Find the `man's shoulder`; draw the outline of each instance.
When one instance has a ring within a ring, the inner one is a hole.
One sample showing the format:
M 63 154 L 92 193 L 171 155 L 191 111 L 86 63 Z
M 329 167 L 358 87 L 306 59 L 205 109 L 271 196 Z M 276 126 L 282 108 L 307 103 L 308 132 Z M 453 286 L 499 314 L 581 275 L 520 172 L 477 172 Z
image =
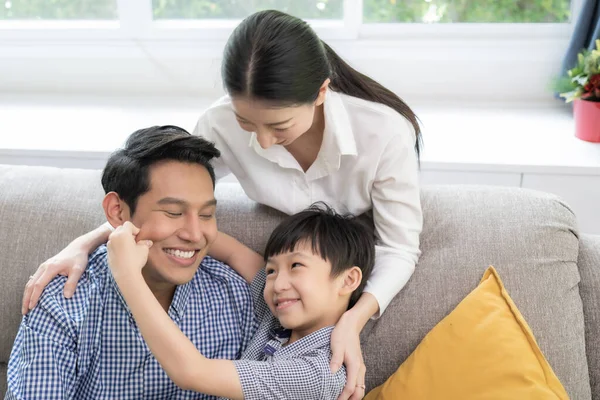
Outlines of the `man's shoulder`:
M 88 259 L 88 263 L 85 270 L 77 284 L 74 295 L 70 298 L 65 298 L 63 293 L 65 284 L 67 280 L 67 276 L 57 276 L 48 284 L 40 298 L 39 305 L 27 314 L 25 323 L 29 325 L 40 321 L 41 314 L 52 315 L 60 321 L 65 321 L 70 320 L 75 322 L 84 318 L 91 298 L 98 298 L 97 295 L 103 293 L 107 283 L 110 272 L 107 261 L 106 246 L 103 245 L 91 254 Z
M 247 282 L 236 272 L 226 264 L 207 255 L 202 261 L 198 270 L 198 271 L 194 277 L 195 280 L 207 279 L 215 281 L 219 281 L 223 283 L 248 286 Z

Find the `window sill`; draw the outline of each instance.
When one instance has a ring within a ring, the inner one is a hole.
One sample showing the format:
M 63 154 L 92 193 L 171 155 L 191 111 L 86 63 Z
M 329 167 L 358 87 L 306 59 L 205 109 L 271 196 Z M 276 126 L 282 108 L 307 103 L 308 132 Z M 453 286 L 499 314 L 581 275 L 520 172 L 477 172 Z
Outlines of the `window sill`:
M 505 105 L 451 105 L 430 104 L 412 104 L 423 124 L 424 143 L 421 166 L 422 171 L 454 171 L 586 175 L 600 176 L 600 144 L 588 143 L 574 138 L 574 122 L 567 108 L 557 106 Z M 161 98 L 157 100 L 145 98 L 85 98 L 13 96 L 0 99 L 0 118 L 2 129 L 0 137 L 0 163 L 39 165 L 80 168 L 102 168 L 111 151 L 123 144 L 125 138 L 134 130 L 152 125 L 165 124 L 179 125 L 191 131 L 202 110 L 210 104 L 210 99 L 184 98 Z

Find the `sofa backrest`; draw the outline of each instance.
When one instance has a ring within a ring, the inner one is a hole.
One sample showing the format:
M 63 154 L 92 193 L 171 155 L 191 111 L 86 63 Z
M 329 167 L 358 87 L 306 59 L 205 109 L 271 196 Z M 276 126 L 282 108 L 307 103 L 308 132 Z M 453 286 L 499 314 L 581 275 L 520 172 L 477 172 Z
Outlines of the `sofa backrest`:
M 591 399 L 584 339 L 584 318 L 578 285 L 580 277 L 577 267 L 578 239 L 575 233 L 575 219 L 571 211 L 553 195 L 518 189 L 460 186 L 424 187 L 422 194 L 424 228 L 421 238 L 422 255 L 413 277 L 379 320 L 369 322 L 361 337 L 367 370 L 366 383 L 369 389 L 383 382 L 410 354 L 429 330 L 455 307 L 477 285 L 488 264 L 495 266 L 515 302 L 530 325 L 545 355 L 573 399 Z M 100 202 L 103 196 L 98 171 L 28 167 L 0 166 L 0 268 L 3 278 L 0 282 L 0 319 L 3 323 L 0 332 L 0 373 L 4 372 L 20 319 L 20 303 L 24 284 L 40 263 L 64 247 L 70 240 L 100 224 L 104 220 Z M 250 201 L 237 184 L 217 184 L 219 228 L 261 252 L 270 232 L 283 217 L 280 213 Z M 0 393 L 4 393 L 5 377 L 0 375 Z

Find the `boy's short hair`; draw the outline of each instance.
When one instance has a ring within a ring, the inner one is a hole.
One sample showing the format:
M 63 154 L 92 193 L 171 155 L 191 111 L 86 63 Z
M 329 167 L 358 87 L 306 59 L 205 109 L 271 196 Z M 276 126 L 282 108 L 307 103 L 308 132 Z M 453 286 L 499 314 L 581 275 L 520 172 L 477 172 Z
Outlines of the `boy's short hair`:
M 212 159 L 220 156 L 220 152 L 216 149 L 214 145 L 201 137 L 192 135 L 180 127 L 169 125 L 165 126 L 156 126 L 136 131 L 129 136 L 124 147 L 112 153 L 103 171 L 101 182 L 105 193 L 116 192 L 129 207 L 133 216 L 138 198 L 150 189 L 150 167 L 162 161 L 177 161 L 201 165 L 207 169 L 215 187 L 215 177 L 214 170 L 211 164 Z
M 266 245 L 264 256 L 265 262 L 269 258 L 287 252 L 293 252 L 298 244 L 302 242 L 310 243 L 314 254 L 318 254 L 322 259 L 331 263 L 331 275 L 335 277 L 354 266 L 359 267 L 362 271 L 362 281 L 350 298 L 349 309 L 357 302 L 372 271 L 375 259 L 375 240 L 372 230 L 360 220 L 349 214 L 342 215 L 326 204 L 319 201 L 303 211 L 288 217 L 279 224 L 272 233 Z

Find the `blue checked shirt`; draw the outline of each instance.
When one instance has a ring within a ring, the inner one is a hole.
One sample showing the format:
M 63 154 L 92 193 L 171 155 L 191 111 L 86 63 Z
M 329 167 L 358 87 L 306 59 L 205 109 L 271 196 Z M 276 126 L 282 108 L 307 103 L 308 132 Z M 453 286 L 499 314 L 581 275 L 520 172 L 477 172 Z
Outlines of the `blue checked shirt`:
M 102 246 L 90 256 L 88 266 L 72 299 L 65 299 L 62 294 L 65 278 L 57 277 L 46 288 L 37 307 L 24 317 L 17 335 L 8 365 L 8 386 L 7 399 L 31 400 L 36 399 L 117 399 L 121 400 L 160 399 L 210 399 L 215 397 L 180 389 L 171 381 L 148 349 L 110 272 L 107 261 L 106 247 Z M 202 262 L 198 271 L 190 282 L 177 287 L 168 314 L 183 332 L 207 358 L 238 359 L 256 330 L 251 293 L 247 283 L 227 266 L 207 256 Z
M 243 355 L 241 360 L 234 361 L 241 383 L 245 400 L 337 400 L 346 383 L 345 366 L 333 375 L 330 370 L 331 349 L 330 345 L 332 326 L 323 328 L 289 345 L 285 345 L 291 331 L 282 329 L 278 321 L 272 314 L 264 300 L 263 294 L 266 277 L 265 271 L 261 270 L 251 285 L 255 308 L 255 312 L 260 324 L 257 331 Z

